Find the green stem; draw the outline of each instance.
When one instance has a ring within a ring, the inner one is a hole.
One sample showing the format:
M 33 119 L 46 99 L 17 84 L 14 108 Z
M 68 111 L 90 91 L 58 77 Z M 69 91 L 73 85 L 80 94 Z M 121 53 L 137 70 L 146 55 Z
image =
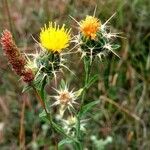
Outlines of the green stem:
M 82 144 L 80 142 L 76 142 L 75 144 L 74 142 L 75 150 L 83 150 Z
M 7 13 L 9 24 L 11 32 L 13 33 L 12 21 L 9 7 L 8 0 L 4 0 L 5 5 Z
M 84 60 L 84 64 L 85 74 L 84 87 L 83 85 L 84 89 L 84 90 L 82 94 L 81 102 L 80 111 L 81 111 L 84 104 L 85 97 L 87 90 L 86 85 L 88 84 L 90 77 L 91 67 L 91 63 L 89 59 L 85 57 Z M 77 135 L 77 140 L 80 142 L 76 144 L 77 148 L 77 150 L 83 150 L 83 146 L 81 141 L 80 143 L 81 139 L 80 124 L 80 115 L 77 115 L 77 131 L 76 129 L 77 132 L 76 137 Z
M 48 112 L 46 108 L 46 106 L 43 99 L 42 98 L 36 88 L 32 85 L 31 85 L 34 91 L 37 98 L 37 99 L 45 111 L 47 115 L 48 113 Z
M 42 82 L 40 93 L 41 97 L 44 101 L 45 103 L 45 87 L 47 83 L 47 76 L 45 76 Z
M 84 90 L 82 94 L 81 105 L 81 109 L 84 104 L 85 96 L 87 90 L 86 86 L 89 80 L 91 68 L 91 65 L 90 60 L 88 60 L 85 56 L 84 61 L 85 74 L 84 87 L 83 85 L 84 89 Z

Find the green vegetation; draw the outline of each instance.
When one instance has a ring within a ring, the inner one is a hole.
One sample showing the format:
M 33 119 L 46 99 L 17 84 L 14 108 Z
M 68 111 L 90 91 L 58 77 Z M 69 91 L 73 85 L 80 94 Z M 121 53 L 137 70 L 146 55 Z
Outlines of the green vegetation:
M 146 150 L 150 149 L 150 92 L 150 33 L 149 34 L 150 24 L 149 20 L 150 12 L 150 0 L 65 0 L 40 0 L 36 1 L 24 0 L 0 0 L 0 33 L 7 28 L 12 32 L 16 42 L 23 52 L 30 53 L 36 50 L 38 47 L 33 37 L 38 40 L 40 29 L 44 24 L 50 21 L 55 21 L 60 24 L 66 23 L 66 26 L 73 28 L 72 32 L 76 34 L 78 25 L 68 15 L 72 16 L 79 21 L 87 15 L 92 15 L 97 4 L 96 15 L 103 23 L 116 12 L 115 17 L 110 21 L 110 25 L 114 32 L 122 32 L 121 36 L 126 38 L 117 38 L 120 48 L 114 51 L 121 57 L 119 58 L 112 54 L 110 54 L 99 63 L 95 62 L 94 66 L 91 68 L 91 72 L 95 72 L 99 75 L 97 80 L 86 93 L 85 104 L 94 101 L 91 105 L 95 106 L 86 115 L 87 123 L 85 127 L 87 129 L 84 140 L 84 146 L 91 150 L 100 149 L 124 150 L 129 149 L 133 150 L 142 149 Z M 55 149 L 57 144 L 62 137 L 56 133 L 55 136 L 46 122 L 39 119 L 39 114 L 42 110 L 40 105 L 37 101 L 34 92 L 31 90 L 22 94 L 23 82 L 21 85 L 19 79 L 10 68 L 5 59 L 1 47 L 0 48 L 0 134 L 0 149 L 5 150 L 12 148 L 13 149 Z M 72 75 L 70 72 L 65 70 L 64 74 L 59 73 L 58 84 L 62 78 L 66 78 L 72 87 L 80 88 L 84 79 L 83 72 L 83 63 L 79 59 L 78 55 L 67 56 L 70 64 L 67 64 L 76 75 Z M 49 85 L 47 85 L 46 90 L 49 95 L 54 94 L 54 90 L 50 87 L 56 87 L 55 81 L 51 81 Z M 70 145 L 70 141 L 60 141 L 59 146 L 63 145 L 62 149 L 71 149 Z M 99 104 L 93 100 L 100 100 Z M 52 116 L 56 113 L 55 107 Z M 68 143 L 65 147 L 62 143 Z M 87 106 L 87 112 L 89 107 Z

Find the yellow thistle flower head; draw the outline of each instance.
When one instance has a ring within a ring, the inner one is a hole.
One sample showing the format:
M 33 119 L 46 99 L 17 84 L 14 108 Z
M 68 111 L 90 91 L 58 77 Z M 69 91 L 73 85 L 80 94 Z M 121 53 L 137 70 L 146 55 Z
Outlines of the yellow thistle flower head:
M 101 23 L 96 17 L 90 16 L 86 16 L 85 20 L 82 20 L 80 23 L 80 30 L 84 36 L 89 37 L 87 38 L 95 39 L 96 38 L 96 34 L 99 29 L 101 25 Z
M 69 42 L 71 38 L 70 35 L 70 30 L 65 29 L 65 25 L 63 25 L 60 29 L 60 27 L 56 25 L 56 23 L 52 24 L 54 23 L 50 22 L 48 28 L 46 25 L 41 29 L 40 36 L 40 41 L 41 45 L 49 51 L 54 52 L 61 52 L 61 51 L 69 46 Z

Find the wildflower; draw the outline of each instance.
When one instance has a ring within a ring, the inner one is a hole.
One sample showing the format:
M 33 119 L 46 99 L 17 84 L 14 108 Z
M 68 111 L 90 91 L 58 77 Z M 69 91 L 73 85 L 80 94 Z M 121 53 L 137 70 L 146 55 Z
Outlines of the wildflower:
M 62 119 L 63 128 L 66 132 L 68 134 L 72 134 L 74 137 L 75 132 L 74 128 L 75 130 L 77 123 L 78 122 L 76 117 L 72 115 L 71 115 L 66 118 L 68 119 Z M 87 120 L 80 120 L 80 130 L 84 132 L 86 131 L 85 127 L 86 123 L 84 122 Z
M 47 51 L 54 52 L 58 52 L 60 53 L 61 51 L 69 46 L 69 42 L 71 38 L 70 35 L 70 30 L 66 29 L 65 30 L 65 26 L 64 24 L 61 28 L 54 23 L 54 26 L 52 22 L 50 22 L 48 27 L 46 27 L 46 25 L 41 29 L 40 36 L 40 42 L 43 47 L 47 49 Z
M 86 20 L 80 20 L 82 21 L 78 22 L 73 18 L 78 24 L 79 26 L 80 31 L 78 35 L 76 35 L 73 41 L 74 42 L 75 42 L 78 47 L 79 45 L 78 52 L 82 53 L 81 54 L 81 59 L 85 57 L 90 60 L 90 64 L 97 56 L 100 60 L 104 57 L 109 53 L 111 52 L 115 54 L 115 55 L 119 57 L 114 51 L 116 49 L 120 46 L 114 43 L 114 38 L 119 37 L 119 33 L 112 33 L 110 29 L 108 28 L 107 24 L 114 15 L 112 15 L 104 24 L 100 23 L 102 22 L 94 16 L 88 16 L 84 19 Z M 95 16 L 95 13 L 94 14 Z
M 49 22 L 49 25 L 47 26 L 45 25 L 42 29 L 41 27 L 40 38 L 40 45 L 43 50 L 38 56 L 34 58 L 34 62 L 32 63 L 29 62 L 28 65 L 29 66 L 36 69 L 37 68 L 36 78 L 43 76 L 43 77 L 47 76 L 52 78 L 53 77 L 55 78 L 55 82 L 57 77 L 57 72 L 62 71 L 62 66 L 70 71 L 70 69 L 64 64 L 66 60 L 63 56 L 67 53 L 61 53 L 63 50 L 69 46 L 69 43 L 71 39 L 70 32 L 70 30 L 66 29 L 64 24 L 62 27 L 60 27 L 55 23 Z
M 55 98 L 56 102 L 55 102 L 51 105 L 54 106 L 59 105 L 60 107 L 59 111 L 61 116 L 63 116 L 64 113 L 67 108 L 71 113 L 71 109 L 70 108 L 74 109 L 73 104 L 78 104 L 76 101 L 77 99 L 80 95 L 83 89 L 81 89 L 77 91 L 73 92 L 73 90 L 69 91 L 69 90 L 66 84 L 62 87 L 61 85 L 59 90 L 55 89 L 57 93 L 57 95 L 55 96 L 51 96 Z
M 4 30 L 4 32 L 3 33 L 0 41 L 1 41 L 2 48 L 4 52 L 5 55 L 7 56 L 8 60 L 12 67 L 14 71 L 18 75 L 26 79 L 23 80 L 26 82 L 31 82 L 33 80 L 34 76 L 32 74 L 31 76 L 32 72 L 30 69 L 30 76 L 28 70 L 25 69 L 26 61 L 25 57 L 21 54 L 12 37 L 12 35 L 9 30 Z
M 64 63 L 65 63 L 66 59 L 63 58 L 64 53 L 52 52 L 44 51 L 37 51 L 34 53 L 28 54 L 26 55 L 27 61 L 26 67 L 31 69 L 34 73 L 35 74 L 35 78 L 37 85 L 38 83 L 40 84 L 42 83 L 42 79 L 46 78 L 44 77 L 52 78 L 54 77 L 56 82 L 57 74 L 57 72 L 62 71 L 62 67 L 69 69 Z
M 90 16 L 86 16 L 86 19 L 81 21 L 80 24 L 80 30 L 84 36 L 89 38 L 94 39 L 96 38 L 97 31 L 100 29 L 101 23 L 96 17 Z

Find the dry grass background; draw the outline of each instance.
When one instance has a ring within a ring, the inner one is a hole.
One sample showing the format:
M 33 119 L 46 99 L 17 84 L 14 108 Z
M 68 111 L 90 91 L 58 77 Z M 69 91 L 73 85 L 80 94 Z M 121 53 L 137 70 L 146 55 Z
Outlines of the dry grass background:
M 0 32 L 6 28 L 12 31 L 16 41 L 22 51 L 30 52 L 35 50 L 36 47 L 31 35 L 38 39 L 38 34 L 42 26 L 50 20 L 54 20 L 60 24 L 65 23 L 73 28 L 73 32 L 76 33 L 76 23 L 68 16 L 70 15 L 79 20 L 83 18 L 88 14 L 92 14 L 96 5 L 97 5 L 97 10 L 96 15 L 100 18 L 102 22 L 106 21 L 115 11 L 118 14 L 112 19 L 111 24 L 113 31 L 122 32 L 126 39 L 117 40 L 122 47 L 116 52 L 120 55 L 121 59 L 119 59 L 112 55 L 110 55 L 100 64 L 96 63 L 92 70 L 99 73 L 99 81 L 92 87 L 88 93 L 89 100 L 96 99 L 100 99 L 101 103 L 91 112 L 95 115 L 86 116 L 92 118 L 90 121 L 94 123 L 87 125 L 87 135 L 85 138 L 85 144 L 90 150 L 94 149 L 91 143 L 89 134 L 93 134 L 100 138 L 104 138 L 109 135 L 113 137 L 113 143 L 109 145 L 106 149 L 119 150 L 150 150 L 150 63 L 150 21 L 149 23 L 150 17 L 150 0 L 64 0 L 0 0 Z M 3 57 L 1 47 L 0 49 L 0 149 L 5 150 L 9 149 L 14 150 L 19 149 L 20 146 L 24 149 L 42 149 L 47 150 L 52 144 L 49 139 L 50 133 L 47 123 L 45 124 L 39 120 L 38 115 L 40 107 L 37 103 L 32 92 L 22 94 L 22 84 L 17 80 L 19 80 L 11 70 L 5 58 Z M 78 69 L 82 63 L 78 61 L 78 57 L 69 57 L 71 69 L 77 73 L 75 80 L 67 71 L 66 73 L 67 79 L 68 77 L 72 84 L 79 88 L 81 77 L 82 69 Z M 51 90 L 48 86 L 47 91 L 51 94 Z

